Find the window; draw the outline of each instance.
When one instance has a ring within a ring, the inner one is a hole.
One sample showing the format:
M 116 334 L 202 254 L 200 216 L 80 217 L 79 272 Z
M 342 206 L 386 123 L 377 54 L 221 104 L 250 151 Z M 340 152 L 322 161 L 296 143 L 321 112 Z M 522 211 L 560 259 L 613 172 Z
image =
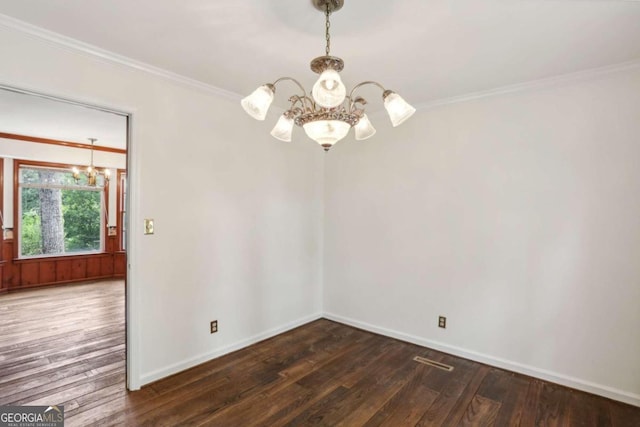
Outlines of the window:
M 20 258 L 29 257 L 71 255 L 100 252 L 104 249 L 105 207 L 105 192 L 103 175 L 99 175 L 97 186 L 89 186 L 85 175 L 81 174 L 77 183 L 70 168 L 43 164 L 37 165 L 18 163 L 18 207 L 19 229 L 19 254 Z

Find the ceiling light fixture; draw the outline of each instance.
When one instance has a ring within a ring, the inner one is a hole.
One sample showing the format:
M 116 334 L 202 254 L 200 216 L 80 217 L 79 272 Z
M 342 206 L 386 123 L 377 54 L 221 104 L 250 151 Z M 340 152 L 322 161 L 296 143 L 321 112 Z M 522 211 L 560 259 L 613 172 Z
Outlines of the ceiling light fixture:
M 311 70 L 321 75 L 310 92 L 312 97 L 308 96 L 303 86 L 296 80 L 290 77 L 283 77 L 261 86 L 240 102 L 247 114 L 258 120 L 264 120 L 268 109 L 273 101 L 275 93 L 275 85 L 284 80 L 293 81 L 303 93 L 289 97 L 291 105 L 282 115 L 271 132 L 272 136 L 283 141 L 290 141 L 294 124 L 303 127 L 307 135 L 318 143 L 327 151 L 336 143 L 347 135 L 351 127 L 355 127 L 355 137 L 358 141 L 372 137 L 376 132 L 364 111 L 365 99 L 361 97 L 354 97 L 354 91 L 365 85 L 375 85 L 381 89 L 383 102 L 394 127 L 400 125 L 414 113 L 415 109 L 396 93 L 386 89 L 380 84 L 374 81 L 366 81 L 358 84 L 347 94 L 345 85 L 342 83 L 339 72 L 344 68 L 344 61 L 340 58 L 330 55 L 330 14 L 342 8 L 345 0 L 312 0 L 314 6 L 325 13 L 325 30 L 326 44 L 325 55 L 313 59 L 310 64 Z
M 93 149 L 96 138 L 88 138 L 91 143 L 91 161 L 89 166 L 87 166 L 84 172 L 87 178 L 87 185 L 95 187 L 97 184 L 97 179 L 98 175 L 102 174 L 105 181 L 109 181 L 110 175 L 110 170 L 105 168 L 104 171 L 101 172 L 96 169 L 93 163 Z M 74 180 L 78 183 L 80 178 L 80 171 L 77 167 L 73 167 L 72 171 Z

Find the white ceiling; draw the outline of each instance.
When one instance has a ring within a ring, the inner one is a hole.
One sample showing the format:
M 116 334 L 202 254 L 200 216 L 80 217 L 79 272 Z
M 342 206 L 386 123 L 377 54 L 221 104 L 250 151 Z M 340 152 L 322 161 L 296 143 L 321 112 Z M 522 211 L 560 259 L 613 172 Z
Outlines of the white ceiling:
M 95 145 L 115 148 L 126 149 L 127 135 L 127 116 L 120 115 L 82 106 L 12 91 L 0 89 L 0 132 L 59 140 L 63 141 L 89 144 L 88 138 L 97 138 Z
M 490 89 L 640 59 L 640 1 L 588 0 L 345 0 L 344 8 L 332 16 L 332 54 L 344 58 L 346 65 L 342 75 L 348 89 L 363 80 L 375 80 L 400 93 L 408 101 L 416 105 Z M 247 94 L 259 85 L 282 76 L 296 77 L 309 89 L 316 78 L 309 68 L 310 59 L 324 54 L 324 15 L 312 7 L 311 0 L 246 0 L 224 1 L 202 0 L 46 0 L 0 0 L 0 13 L 96 46 L 238 94 Z M 379 89 L 366 87 L 360 94 L 370 99 L 369 107 L 380 108 Z M 276 97 L 282 103 L 294 89 L 283 84 Z

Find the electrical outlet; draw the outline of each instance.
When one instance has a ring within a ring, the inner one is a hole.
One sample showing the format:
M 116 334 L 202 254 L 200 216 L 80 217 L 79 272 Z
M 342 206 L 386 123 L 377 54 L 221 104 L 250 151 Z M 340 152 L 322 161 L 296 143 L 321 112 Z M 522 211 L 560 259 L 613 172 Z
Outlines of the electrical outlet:
M 210 322 L 210 333 L 212 334 L 218 332 L 218 321 L 216 320 L 214 320 Z
M 438 327 L 442 328 L 446 328 L 446 317 L 442 316 L 439 316 L 438 323 Z

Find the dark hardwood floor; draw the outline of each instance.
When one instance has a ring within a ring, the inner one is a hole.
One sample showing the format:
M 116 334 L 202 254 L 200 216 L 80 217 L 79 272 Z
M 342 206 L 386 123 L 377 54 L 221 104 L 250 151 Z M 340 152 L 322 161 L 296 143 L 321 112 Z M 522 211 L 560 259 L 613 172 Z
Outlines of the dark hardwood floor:
M 640 426 L 640 409 L 620 403 L 363 331 L 326 320 L 319 320 L 244 349 L 151 384 L 136 392 L 125 391 L 124 344 L 124 295 L 122 282 L 98 283 L 33 290 L 0 296 L 0 405 L 62 404 L 65 408 L 66 426 L 112 425 L 143 426 L 275 426 L 283 425 L 368 426 L 455 426 L 478 425 L 514 426 Z M 455 367 L 451 372 L 415 362 L 413 356 L 421 356 Z

